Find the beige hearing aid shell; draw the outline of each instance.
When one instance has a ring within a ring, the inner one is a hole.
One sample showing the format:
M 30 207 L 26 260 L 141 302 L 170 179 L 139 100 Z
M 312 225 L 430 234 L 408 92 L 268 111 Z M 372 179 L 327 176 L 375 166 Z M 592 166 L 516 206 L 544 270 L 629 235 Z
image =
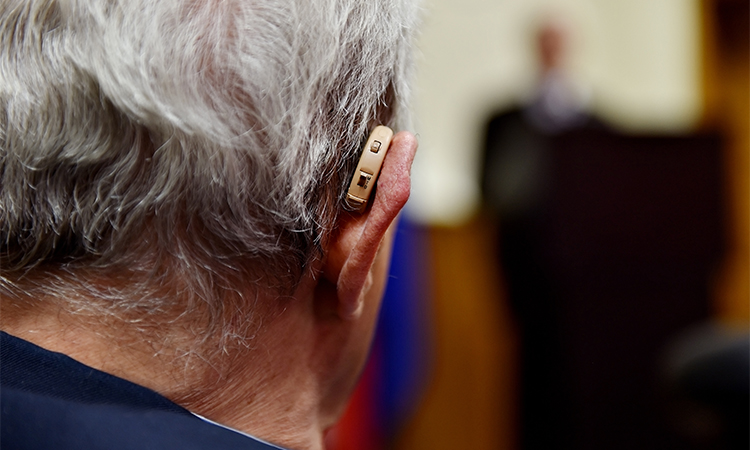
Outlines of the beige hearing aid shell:
M 362 153 L 360 160 L 349 187 L 346 201 L 349 208 L 354 211 L 363 212 L 369 199 L 378 177 L 386 154 L 394 134 L 390 128 L 381 125 L 376 127 L 369 136 Z

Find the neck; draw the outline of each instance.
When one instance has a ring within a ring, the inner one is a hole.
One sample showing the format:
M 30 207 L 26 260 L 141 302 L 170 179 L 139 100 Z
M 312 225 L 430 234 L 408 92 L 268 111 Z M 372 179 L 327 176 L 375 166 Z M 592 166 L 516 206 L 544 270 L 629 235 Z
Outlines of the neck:
M 321 388 L 321 371 L 317 370 L 315 362 L 315 338 L 311 338 L 314 328 L 294 307 L 290 307 L 270 322 L 250 341 L 231 352 L 231 362 L 209 372 L 202 390 L 172 400 L 193 412 L 221 424 L 286 448 L 305 450 L 318 450 L 323 448 L 323 436 L 325 431 L 334 421 L 322 407 L 324 395 Z
M 130 329 L 126 323 L 105 323 L 100 319 L 83 318 L 48 304 L 29 313 L 10 307 L 7 299 L 0 299 L 0 326 L 2 330 L 52 351 L 63 353 L 87 365 L 154 390 L 189 410 L 218 423 L 285 447 L 304 450 L 317 450 L 322 448 L 324 430 L 333 423 L 331 415 L 322 410 L 320 374 L 313 360 L 315 353 L 314 325 L 306 319 L 309 315 L 292 306 L 266 324 L 249 340 L 225 346 L 219 354 L 211 358 L 201 357 L 200 353 L 187 351 L 192 341 L 186 332 L 189 327 L 181 327 L 173 321 L 159 321 L 172 324 L 171 329 L 151 336 L 146 330 L 159 328 L 139 325 L 139 330 Z M 299 306 L 305 302 L 290 302 Z

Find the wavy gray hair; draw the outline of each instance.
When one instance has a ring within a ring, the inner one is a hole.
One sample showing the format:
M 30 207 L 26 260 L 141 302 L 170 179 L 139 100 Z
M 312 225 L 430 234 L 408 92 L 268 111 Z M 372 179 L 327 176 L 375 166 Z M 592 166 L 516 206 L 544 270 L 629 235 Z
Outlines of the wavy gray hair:
M 283 294 L 298 281 L 334 226 L 361 142 L 374 121 L 405 128 L 411 39 L 417 12 L 412 2 L 393 0 L 228 0 L 224 1 L 82 0 L 0 0 L 0 294 L 16 298 L 57 297 L 73 303 L 84 287 L 111 310 L 149 312 L 189 308 L 199 302 L 208 303 L 212 316 L 226 316 L 228 297 L 245 295 L 234 287 L 249 280 Z

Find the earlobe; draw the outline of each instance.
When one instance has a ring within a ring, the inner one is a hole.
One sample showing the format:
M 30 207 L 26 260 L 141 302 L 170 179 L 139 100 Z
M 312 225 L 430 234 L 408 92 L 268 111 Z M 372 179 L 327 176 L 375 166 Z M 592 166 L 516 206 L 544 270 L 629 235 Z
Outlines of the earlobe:
M 338 315 L 343 319 L 348 320 L 357 318 L 362 310 L 364 299 L 363 293 L 367 292 L 369 285 L 372 281 L 371 269 L 375 261 L 384 238 L 408 199 L 410 191 L 410 170 L 417 147 L 416 138 L 409 132 L 401 132 L 395 135 L 383 164 L 374 199 L 371 208 L 361 215 L 344 213 L 339 220 L 338 229 L 328 246 L 323 275 L 328 281 L 336 286 L 337 306 Z

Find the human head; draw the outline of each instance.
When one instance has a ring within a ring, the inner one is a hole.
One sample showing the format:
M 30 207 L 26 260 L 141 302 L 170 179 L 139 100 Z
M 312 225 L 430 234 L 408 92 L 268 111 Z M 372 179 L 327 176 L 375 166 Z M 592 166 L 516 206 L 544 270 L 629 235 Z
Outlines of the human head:
M 366 357 L 385 280 L 391 226 L 408 197 L 408 171 L 417 145 L 412 135 L 397 133 L 384 163 L 375 199 L 361 217 L 343 211 L 346 190 L 369 128 L 380 123 L 399 129 L 408 127 L 410 47 L 416 12 L 412 1 L 304 0 L 108 0 L 0 0 L 0 300 L 2 329 L 102 370 L 153 389 L 192 411 L 278 442 L 296 444 L 333 423 Z
M 0 3 L 0 294 L 7 298 L 63 302 L 78 310 L 106 311 L 113 315 L 159 313 L 168 310 L 188 315 L 194 307 L 207 304 L 209 326 L 236 335 L 229 325 L 238 321 L 235 313 L 252 295 L 239 285 L 288 295 L 314 261 L 322 257 L 322 249 L 335 226 L 362 139 L 375 122 L 402 129 L 408 126 L 407 109 L 410 35 L 415 21 L 414 7 L 406 2 L 369 2 L 331 0 L 179 1 L 7 0 Z
M 565 61 L 569 38 L 569 26 L 561 16 L 549 16 L 543 20 L 536 31 L 536 43 L 539 60 L 541 67 L 544 72 L 557 69 L 564 65 Z

